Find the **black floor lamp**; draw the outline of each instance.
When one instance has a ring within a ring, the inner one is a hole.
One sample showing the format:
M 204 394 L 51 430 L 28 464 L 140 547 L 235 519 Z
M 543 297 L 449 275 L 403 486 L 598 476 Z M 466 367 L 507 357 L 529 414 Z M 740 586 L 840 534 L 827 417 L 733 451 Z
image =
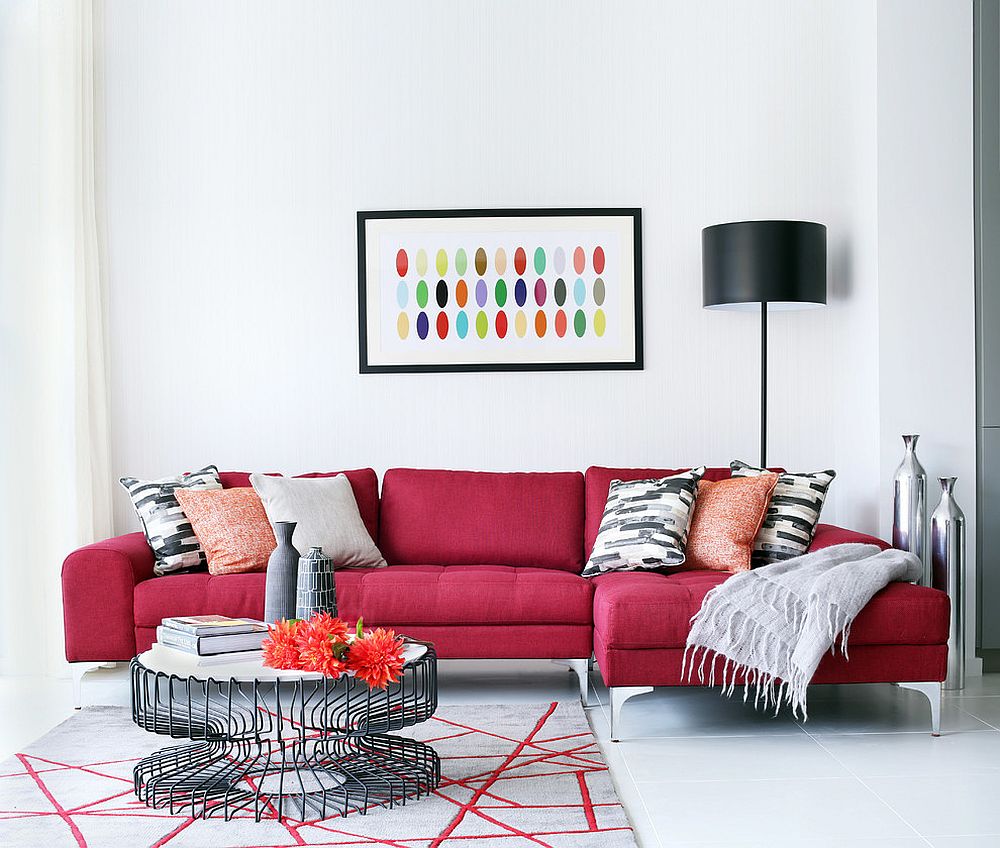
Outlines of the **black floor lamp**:
M 725 223 L 708 227 L 702 230 L 703 264 L 703 303 L 705 308 L 750 311 L 761 310 L 761 396 L 760 467 L 766 467 L 767 409 L 767 316 L 769 310 L 789 310 L 819 307 L 826 304 L 826 226 L 813 222 L 773 220 Z

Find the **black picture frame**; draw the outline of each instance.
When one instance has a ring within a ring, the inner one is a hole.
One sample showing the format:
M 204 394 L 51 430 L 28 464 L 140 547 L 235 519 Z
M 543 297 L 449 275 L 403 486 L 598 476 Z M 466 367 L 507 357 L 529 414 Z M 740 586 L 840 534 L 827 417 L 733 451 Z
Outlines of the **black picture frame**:
M 527 208 L 357 211 L 359 372 L 363 374 L 557 371 L 643 370 L 642 306 L 642 232 L 640 207 L 573 208 Z M 369 361 L 368 338 L 367 224 L 371 221 L 400 219 L 493 218 L 499 217 L 526 218 L 573 217 L 616 217 L 631 218 L 633 278 L 634 357 L 627 361 L 510 362 L 464 363 L 373 364 Z

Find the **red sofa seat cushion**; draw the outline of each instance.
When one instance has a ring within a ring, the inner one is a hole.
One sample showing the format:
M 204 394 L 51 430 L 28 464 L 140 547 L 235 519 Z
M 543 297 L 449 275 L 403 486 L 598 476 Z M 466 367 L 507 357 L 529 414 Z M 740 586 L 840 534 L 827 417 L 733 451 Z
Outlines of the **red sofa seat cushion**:
M 262 572 L 213 576 L 204 572 L 168 575 L 143 582 L 135 586 L 134 599 L 135 628 L 158 626 L 163 618 L 182 615 L 219 614 L 237 617 L 263 618 L 266 573 Z M 361 605 L 361 582 L 364 575 L 373 569 L 349 569 L 335 572 L 338 612 L 344 618 L 354 620 L 359 616 Z
M 446 567 L 411 565 L 370 571 L 363 580 L 361 606 L 366 620 L 398 626 L 415 625 L 532 625 L 591 624 L 593 590 L 589 581 L 577 575 L 552 569 L 507 567 L 483 565 Z
M 378 535 L 379 511 L 379 498 L 378 479 L 375 471 L 370 468 L 353 470 L 328 472 L 313 472 L 294 476 L 302 478 L 318 478 L 331 477 L 341 474 L 345 475 L 350 483 L 362 518 L 369 533 L 374 541 Z M 223 488 L 250 487 L 250 472 L 227 471 L 218 473 Z M 280 476 L 274 473 L 270 476 Z
M 583 476 L 578 472 L 536 473 L 504 473 L 408 469 L 396 468 L 385 472 L 382 491 L 379 548 L 390 565 L 432 563 L 443 566 L 468 565 L 522 566 L 581 572 L 583 560 Z
M 351 569 L 336 572 L 338 614 L 351 622 L 362 615 L 369 623 L 400 627 L 408 625 L 592 625 L 593 586 L 583 577 L 551 569 L 474 566 L 400 566 L 389 569 Z M 265 574 L 255 573 L 212 576 L 204 572 L 166 576 L 138 584 L 135 589 L 135 627 L 157 627 L 163 618 L 176 615 L 219 614 L 260 618 L 263 614 Z
M 594 625 L 602 643 L 608 649 L 680 648 L 685 645 L 691 619 L 700 608 L 705 595 L 711 588 L 732 576 L 727 573 L 684 571 L 667 575 L 647 572 L 623 572 L 607 574 L 595 578 Z M 947 594 L 937 590 L 905 583 L 892 583 L 874 596 L 852 624 L 849 645 L 929 645 L 947 642 L 950 610 Z

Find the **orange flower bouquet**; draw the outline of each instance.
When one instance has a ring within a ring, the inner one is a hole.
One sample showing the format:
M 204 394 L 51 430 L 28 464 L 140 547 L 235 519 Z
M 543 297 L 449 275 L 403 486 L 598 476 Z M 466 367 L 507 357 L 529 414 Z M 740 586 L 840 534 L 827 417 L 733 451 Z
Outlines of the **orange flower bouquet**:
M 399 681 L 404 663 L 402 637 L 397 636 L 394 631 L 381 628 L 365 631 L 360 618 L 353 634 L 345 622 L 324 612 L 315 614 L 309 619 L 281 620 L 270 626 L 268 636 L 262 643 L 263 664 L 269 668 L 318 672 L 335 679 L 347 673 L 363 681 L 371 688 L 385 689 L 389 683 Z

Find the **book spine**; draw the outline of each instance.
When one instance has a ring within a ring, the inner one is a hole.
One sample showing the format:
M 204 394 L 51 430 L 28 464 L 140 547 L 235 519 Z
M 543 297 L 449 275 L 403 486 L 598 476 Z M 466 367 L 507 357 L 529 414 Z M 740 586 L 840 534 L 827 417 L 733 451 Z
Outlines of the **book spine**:
M 166 627 L 161 626 L 157 628 L 157 638 L 159 642 L 169 646 L 190 653 L 199 654 L 199 637 L 194 635 L 177 631 Z

